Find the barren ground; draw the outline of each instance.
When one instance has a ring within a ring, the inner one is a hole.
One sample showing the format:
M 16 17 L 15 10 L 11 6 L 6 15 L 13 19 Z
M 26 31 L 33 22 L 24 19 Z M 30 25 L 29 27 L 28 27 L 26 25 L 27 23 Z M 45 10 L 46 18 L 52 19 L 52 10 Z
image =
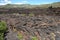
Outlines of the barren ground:
M 45 16 L 47 15 L 41 16 L 42 15 L 34 16 L 23 16 L 19 14 L 0 14 L 0 20 L 6 21 L 7 23 L 7 25 L 9 33 L 7 33 L 7 37 L 6 35 L 7 40 L 19 40 L 17 35 L 19 34 L 17 33 L 21 33 L 23 37 L 23 39 L 21 40 L 32 40 L 32 37 L 35 37 L 39 40 L 60 40 L 60 16 Z

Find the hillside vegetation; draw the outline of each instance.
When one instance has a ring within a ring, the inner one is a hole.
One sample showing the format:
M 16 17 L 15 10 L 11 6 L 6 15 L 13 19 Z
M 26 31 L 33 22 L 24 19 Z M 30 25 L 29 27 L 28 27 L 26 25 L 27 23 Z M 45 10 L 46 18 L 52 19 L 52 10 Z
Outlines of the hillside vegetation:
M 55 3 L 48 4 L 36 5 L 24 4 L 19 4 L 21 5 L 17 4 L 10 4 L 4 5 L 0 5 L 0 8 L 34 8 L 38 7 L 42 8 L 46 8 L 50 6 L 56 7 L 60 7 L 60 2 L 53 2 Z

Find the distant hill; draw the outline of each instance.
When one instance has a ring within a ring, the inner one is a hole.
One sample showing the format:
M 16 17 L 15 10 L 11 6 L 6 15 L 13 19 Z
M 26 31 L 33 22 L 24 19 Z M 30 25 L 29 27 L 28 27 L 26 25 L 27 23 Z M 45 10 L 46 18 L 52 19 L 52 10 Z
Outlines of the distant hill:
M 60 2 L 53 2 L 55 3 L 47 4 L 39 5 L 38 7 L 46 8 L 50 6 L 55 7 L 60 7 Z
M 60 2 L 56 2 L 51 4 L 53 5 L 51 6 L 56 7 L 60 7 Z
M 42 8 L 46 8 L 50 6 L 55 7 L 60 7 L 60 2 L 53 2 L 55 3 L 48 4 L 36 5 L 24 4 L 19 4 L 21 5 L 15 4 L 10 4 L 4 5 L 0 5 L 0 8 L 34 8 L 38 7 Z

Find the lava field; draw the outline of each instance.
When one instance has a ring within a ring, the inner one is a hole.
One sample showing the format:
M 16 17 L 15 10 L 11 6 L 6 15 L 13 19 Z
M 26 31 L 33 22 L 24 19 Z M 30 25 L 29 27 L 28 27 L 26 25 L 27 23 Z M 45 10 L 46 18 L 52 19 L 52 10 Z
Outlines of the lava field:
M 6 21 L 9 33 L 8 32 L 6 37 L 5 37 L 7 40 L 35 40 L 33 39 L 38 40 L 60 40 L 60 16 L 54 16 L 48 15 L 50 16 L 46 15 L 42 16 L 43 15 L 33 16 L 27 16 L 19 14 L 0 14 L 0 20 Z M 23 38 L 19 39 L 17 35 L 20 34 L 23 36 L 21 37 Z

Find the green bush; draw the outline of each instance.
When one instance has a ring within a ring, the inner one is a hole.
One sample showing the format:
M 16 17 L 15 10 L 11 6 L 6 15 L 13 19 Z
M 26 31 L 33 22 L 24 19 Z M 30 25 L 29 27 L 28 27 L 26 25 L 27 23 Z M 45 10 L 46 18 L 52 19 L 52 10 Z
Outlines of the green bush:
M 33 35 L 32 40 L 38 40 L 38 39 L 35 35 L 34 37 Z
M 0 40 L 4 40 L 4 34 L 7 30 L 7 27 L 6 22 L 2 21 L 0 21 Z
M 4 40 L 4 33 L 0 33 L 0 40 Z
M 34 14 L 32 13 L 30 13 L 29 16 L 34 16 Z
M 20 33 L 18 33 L 17 37 L 18 35 L 18 39 L 21 39 L 19 40 L 23 39 L 23 35 Z
M 26 16 L 26 14 L 21 14 L 22 16 Z
M 0 32 L 4 32 L 8 29 L 7 28 L 6 22 L 2 21 L 0 23 Z

